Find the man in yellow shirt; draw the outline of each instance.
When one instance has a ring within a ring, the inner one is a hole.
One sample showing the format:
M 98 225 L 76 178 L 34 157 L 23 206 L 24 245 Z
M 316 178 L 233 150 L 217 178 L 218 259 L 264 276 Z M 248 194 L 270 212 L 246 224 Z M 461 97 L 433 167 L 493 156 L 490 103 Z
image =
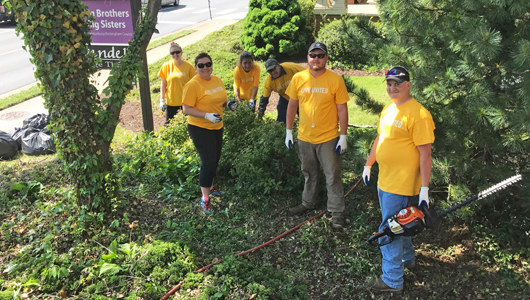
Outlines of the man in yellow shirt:
M 348 113 L 347 104 L 349 98 L 344 81 L 338 74 L 326 69 L 327 56 L 327 48 L 324 44 L 317 42 L 309 47 L 307 56 L 309 68 L 294 75 L 286 91 L 290 99 L 287 110 L 286 119 L 286 146 L 290 149 L 294 143 L 292 130 L 297 107 L 299 111 L 298 146 L 298 152 L 301 162 L 301 168 L 305 178 L 304 190 L 302 196 L 302 203 L 289 209 L 289 214 L 298 215 L 314 209 L 318 203 L 318 179 L 321 166 L 326 177 L 327 195 L 327 210 L 332 213 L 332 229 L 342 229 L 345 225 L 343 213 L 345 207 L 343 187 L 341 177 L 341 154 L 346 151 L 347 145 L 346 141 L 348 122 Z
M 403 67 L 396 66 L 386 72 L 386 90 L 392 101 L 382 110 L 378 126 L 378 135 L 375 139 L 370 153 L 365 165 L 362 177 L 366 185 L 369 185 L 371 167 L 376 161 L 379 165 L 379 175 L 377 184 L 379 201 L 382 213 L 382 222 L 378 230 L 382 231 L 389 218 L 397 213 L 403 208 L 413 205 L 428 207 L 429 203 L 428 193 L 431 170 L 431 147 L 434 140 L 434 124 L 431 114 L 415 99 L 410 94 L 411 85 L 409 72 Z M 395 236 L 392 242 L 380 247 L 383 258 L 382 263 L 382 276 L 373 280 L 370 285 L 373 290 L 384 292 L 401 292 L 403 287 L 403 275 L 405 267 L 410 268 L 415 265 L 414 249 L 410 236 Z M 387 242 L 388 237 L 380 239 L 380 243 Z
M 279 100 L 277 106 L 277 121 L 286 123 L 286 115 L 289 97 L 285 93 L 286 90 L 293 76 L 298 72 L 305 70 L 305 68 L 297 64 L 289 62 L 282 63 L 280 64 L 275 58 L 270 58 L 265 63 L 265 68 L 269 74 L 265 80 L 263 94 L 260 100 L 258 111 L 258 116 L 262 117 L 269 102 L 269 98 L 273 91 L 279 94 Z

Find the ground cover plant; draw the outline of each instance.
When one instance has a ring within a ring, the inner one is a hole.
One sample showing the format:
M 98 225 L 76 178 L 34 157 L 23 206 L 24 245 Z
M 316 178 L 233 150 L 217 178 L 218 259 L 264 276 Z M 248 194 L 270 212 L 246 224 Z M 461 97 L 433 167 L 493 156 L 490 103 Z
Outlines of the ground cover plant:
M 175 296 L 185 299 L 524 299 L 529 293 L 530 272 L 528 266 L 528 216 L 512 201 L 514 192 L 509 190 L 454 214 L 439 231 L 426 231 L 414 240 L 418 253 L 417 268 L 405 272 L 405 291 L 401 297 L 373 294 L 364 285 L 380 273 L 379 251 L 367 245 L 366 240 L 380 221 L 375 187 L 358 186 L 346 200 L 347 230 L 335 232 L 330 229 L 330 216 L 317 219 L 270 246 L 238 258 L 233 255 L 256 246 L 313 216 L 290 217 L 285 214 L 286 207 L 299 203 L 302 185 L 296 156 L 283 145 L 283 127 L 267 117 L 262 121 L 256 120 L 246 107 L 240 106 L 236 111 L 225 113 L 225 144 L 217 183 L 227 194 L 213 199 L 214 214 L 207 216 L 200 211 L 197 188 L 198 158 L 187 136 L 184 117 L 180 116 L 168 127 L 155 134 L 131 134 L 113 145 L 114 174 L 120 192 L 112 201 L 111 212 L 92 215 L 76 205 L 73 183 L 54 154 L 36 158 L 22 156 L 11 162 L 0 162 L 0 271 L 0 299 L 26 298 L 119 299 L 158 299 L 185 278 L 185 283 Z M 212 36 L 184 50 L 190 54 L 206 48 L 214 59 L 214 74 L 230 77 L 239 49 L 240 23 L 214 34 L 216 43 L 212 45 Z M 343 181 L 348 191 L 358 179 L 375 133 L 373 128 L 350 128 L 348 132 L 348 150 L 343 157 Z M 375 125 L 374 110 L 384 102 L 371 87 L 366 95 L 359 88 L 371 86 L 354 78 L 348 84 L 353 102 L 357 102 L 359 120 Z M 449 205 L 446 192 L 441 184 L 431 195 L 439 208 Z M 194 273 L 200 267 L 222 260 L 205 274 Z M 436 179 L 444 176 L 442 164 L 435 161 Z M 87 218 L 98 220 L 89 227 L 82 221 Z M 221 58 L 234 59 L 231 65 Z M 326 208 L 323 202 L 315 213 Z M 379 75 L 374 81 L 384 84 Z M 322 201 L 326 190 L 322 185 Z

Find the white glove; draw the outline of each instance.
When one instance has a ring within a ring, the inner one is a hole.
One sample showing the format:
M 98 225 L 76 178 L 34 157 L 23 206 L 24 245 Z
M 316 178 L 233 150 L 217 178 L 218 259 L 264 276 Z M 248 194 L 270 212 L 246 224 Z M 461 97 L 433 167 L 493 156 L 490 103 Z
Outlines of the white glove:
M 290 150 L 294 147 L 294 142 L 292 133 L 292 129 L 286 129 L 286 134 L 285 143 L 286 147 Z
M 249 109 L 252 110 L 253 110 L 255 106 L 255 102 L 254 99 L 250 99 L 248 105 Z
M 165 112 L 167 108 L 167 104 L 165 102 L 163 98 L 160 98 L 160 101 L 159 106 L 161 111 Z
M 429 187 L 423 186 L 422 186 L 420 190 L 419 196 L 418 207 L 419 209 L 422 205 L 426 205 L 427 209 L 429 206 L 429 200 L 428 195 Z
M 335 149 L 335 152 L 339 155 L 343 154 L 347 149 L 347 135 L 340 135 L 338 142 Z
M 370 184 L 370 180 L 371 166 L 364 166 L 363 175 L 362 173 L 362 178 L 366 186 L 369 186 Z
M 216 113 L 206 113 L 204 117 L 204 118 L 209 120 L 211 122 L 215 124 L 220 122 L 222 119 L 220 115 Z

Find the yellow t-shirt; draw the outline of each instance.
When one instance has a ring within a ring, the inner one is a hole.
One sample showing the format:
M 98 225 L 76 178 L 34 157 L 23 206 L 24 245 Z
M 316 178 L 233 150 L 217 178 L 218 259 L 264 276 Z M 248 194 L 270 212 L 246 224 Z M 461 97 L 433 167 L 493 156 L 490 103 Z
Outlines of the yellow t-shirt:
M 388 104 L 382 111 L 378 125 L 379 141 L 376 150 L 376 159 L 379 165 L 379 173 L 378 184 L 379 188 L 386 192 L 408 196 L 418 195 L 421 185 L 421 178 L 419 166 L 419 153 L 417 146 L 433 143 L 435 126 L 431 114 L 418 102 L 414 98 L 397 107 L 394 103 Z
M 304 141 L 314 144 L 320 144 L 331 140 L 339 136 L 338 129 L 338 114 L 337 105 L 347 103 L 349 98 L 343 78 L 339 75 L 329 70 L 323 74 L 316 78 L 311 75 L 308 69 L 294 75 L 285 93 L 292 99 L 299 101 L 299 118 L 298 139 Z
M 164 63 L 159 72 L 158 76 L 163 79 L 167 80 L 166 95 L 166 104 L 169 106 L 182 106 L 182 93 L 184 85 L 196 74 L 194 67 L 190 63 L 183 61 L 180 67 L 174 64 L 173 60 L 171 60 L 165 63 Z
M 286 95 L 286 90 L 293 76 L 297 73 L 307 69 L 295 63 L 286 62 L 279 65 L 284 69 L 285 73 L 279 77 L 273 80 L 272 79 L 270 74 L 268 75 L 264 84 L 263 97 L 270 97 L 273 90 L 281 96 L 287 100 L 289 100 L 289 96 Z
M 243 68 L 239 66 L 236 67 L 234 71 L 234 90 L 239 89 L 240 93 L 240 100 L 250 100 L 252 96 L 252 91 L 254 87 L 259 87 L 260 76 L 261 70 L 258 64 L 254 62 L 253 68 L 249 72 L 245 72 Z
M 207 113 L 219 113 L 223 118 L 223 106 L 227 98 L 226 90 L 223 83 L 219 77 L 212 75 L 210 80 L 207 81 L 196 75 L 184 86 L 183 95 L 183 104 L 190 106 Z M 189 115 L 188 120 L 189 124 L 208 129 L 221 129 L 223 126 L 223 121 L 216 124 L 214 124 L 207 119 L 194 117 Z

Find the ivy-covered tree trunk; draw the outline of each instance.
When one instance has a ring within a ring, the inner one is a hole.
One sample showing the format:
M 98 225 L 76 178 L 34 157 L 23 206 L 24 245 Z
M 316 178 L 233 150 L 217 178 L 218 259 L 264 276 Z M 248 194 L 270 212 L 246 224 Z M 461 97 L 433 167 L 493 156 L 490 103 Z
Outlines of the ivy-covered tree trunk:
M 97 90 L 90 82 L 90 76 L 96 72 L 96 55 L 89 50 L 91 39 L 89 32 L 92 16 L 82 0 L 12 0 L 16 13 L 18 24 L 17 31 L 22 34 L 27 49 L 36 68 L 35 75 L 40 82 L 46 107 L 49 112 L 51 130 L 54 134 L 59 157 L 64 161 L 65 168 L 74 183 L 80 205 L 84 205 L 91 210 L 106 210 L 108 203 L 109 180 L 112 167 L 110 146 L 126 94 L 131 89 L 134 76 L 138 75 L 141 66 L 140 53 L 144 51 L 153 33 L 160 4 L 160 0 L 149 1 L 147 15 L 137 26 L 126 55 L 114 67 L 109 78 L 109 86 L 105 92 L 109 97 L 100 98 Z
M 393 40 L 392 50 L 395 58 L 394 63 L 406 65 L 412 73 L 414 93 L 431 111 L 436 123 L 436 139 L 433 154 L 438 158 L 437 178 L 449 183 L 449 196 L 458 198 L 477 188 L 502 179 L 519 172 L 525 177 L 529 176 L 530 116 L 530 0 L 499 1 L 481 0 L 379 0 L 380 16 Z

